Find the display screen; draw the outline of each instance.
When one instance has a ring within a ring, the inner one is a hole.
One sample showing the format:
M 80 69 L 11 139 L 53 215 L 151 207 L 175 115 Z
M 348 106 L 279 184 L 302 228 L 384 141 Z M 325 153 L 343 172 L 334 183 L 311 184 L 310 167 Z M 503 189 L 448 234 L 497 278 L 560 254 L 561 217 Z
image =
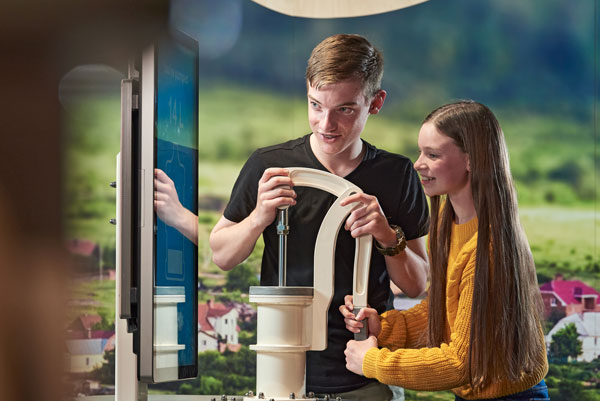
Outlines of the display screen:
M 155 261 L 154 294 L 155 368 L 177 369 L 179 379 L 197 376 L 197 266 L 198 152 L 198 60 L 196 43 L 170 37 L 158 42 L 156 55 L 155 114 L 155 181 L 155 214 L 154 237 Z

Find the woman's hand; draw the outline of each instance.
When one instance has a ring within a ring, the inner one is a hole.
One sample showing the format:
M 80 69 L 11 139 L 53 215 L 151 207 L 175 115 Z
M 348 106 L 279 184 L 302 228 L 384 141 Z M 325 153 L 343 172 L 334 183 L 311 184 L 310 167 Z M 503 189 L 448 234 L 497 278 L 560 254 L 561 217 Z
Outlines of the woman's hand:
M 358 333 L 364 325 L 363 319 L 367 319 L 368 329 L 368 334 L 376 337 L 381 333 L 381 324 L 378 313 L 375 309 L 368 307 L 360 310 L 356 316 L 353 312 L 354 310 L 353 299 L 352 295 L 346 295 L 344 299 L 344 304 L 339 307 L 339 311 L 343 315 L 346 328 L 353 333 Z
M 362 367 L 364 358 L 366 354 L 370 349 L 378 346 L 377 339 L 376 337 L 372 335 L 367 340 L 361 341 L 352 340 L 348 341 L 346 348 L 344 352 L 346 359 L 346 368 L 352 372 L 364 376 Z

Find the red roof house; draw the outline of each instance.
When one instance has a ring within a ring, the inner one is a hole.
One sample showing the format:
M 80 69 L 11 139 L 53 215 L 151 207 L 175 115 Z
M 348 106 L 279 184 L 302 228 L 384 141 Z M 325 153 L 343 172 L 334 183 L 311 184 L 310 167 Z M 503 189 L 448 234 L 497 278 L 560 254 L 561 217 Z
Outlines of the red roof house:
M 94 326 L 102 321 L 102 316 L 95 314 L 94 315 L 82 314 L 72 321 L 68 328 L 69 331 L 76 331 L 91 332 Z
M 556 316 L 568 316 L 575 313 L 580 314 L 587 312 L 600 312 L 600 293 L 593 288 L 579 280 L 564 280 L 562 275 L 558 274 L 555 279 L 540 286 L 540 290 L 544 304 L 545 316 L 547 318 L 553 314 Z
M 239 328 L 237 324 L 238 312 L 234 306 L 229 306 L 209 300 L 206 304 L 198 304 L 198 325 L 199 351 L 203 351 L 207 349 L 215 349 L 223 352 L 225 348 L 219 347 L 219 343 L 229 344 L 234 345 L 238 344 L 238 334 Z M 233 348 L 229 347 L 230 351 L 234 349 Z
M 72 239 L 66 242 L 67 250 L 71 253 L 89 257 L 93 256 L 97 257 L 99 252 L 99 246 L 94 242 L 89 240 L 81 239 Z

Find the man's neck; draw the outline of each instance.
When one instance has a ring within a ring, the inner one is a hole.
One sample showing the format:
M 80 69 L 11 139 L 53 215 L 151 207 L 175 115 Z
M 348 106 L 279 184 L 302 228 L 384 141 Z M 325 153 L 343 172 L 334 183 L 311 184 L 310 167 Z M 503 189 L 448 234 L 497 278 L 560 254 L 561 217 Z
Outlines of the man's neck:
M 351 148 L 346 150 L 340 154 L 330 155 L 320 152 L 313 134 L 310 139 L 310 145 L 314 155 L 325 168 L 331 173 L 341 177 L 345 177 L 357 168 L 363 160 L 366 150 L 366 146 L 361 139 L 356 145 Z

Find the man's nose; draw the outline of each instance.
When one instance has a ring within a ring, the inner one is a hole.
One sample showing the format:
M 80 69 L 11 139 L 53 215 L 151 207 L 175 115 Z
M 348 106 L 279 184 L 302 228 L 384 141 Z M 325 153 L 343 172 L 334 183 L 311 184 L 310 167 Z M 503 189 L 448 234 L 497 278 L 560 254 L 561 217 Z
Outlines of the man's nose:
M 335 118 L 334 117 L 331 112 L 327 111 L 325 112 L 324 112 L 321 120 L 320 121 L 320 127 L 323 132 L 331 132 L 335 130 L 336 126 Z

